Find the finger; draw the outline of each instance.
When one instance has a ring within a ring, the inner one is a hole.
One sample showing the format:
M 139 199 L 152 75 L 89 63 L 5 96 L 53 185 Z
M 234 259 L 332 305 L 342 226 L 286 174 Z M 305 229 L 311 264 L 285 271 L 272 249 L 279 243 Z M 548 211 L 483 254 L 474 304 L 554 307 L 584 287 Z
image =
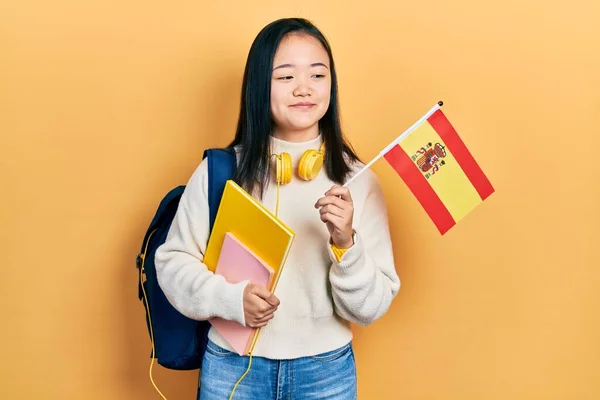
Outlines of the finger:
M 271 310 L 277 309 L 279 304 L 279 300 L 276 298 L 269 298 L 267 299 L 259 299 L 260 303 L 259 310 L 261 312 L 267 312 Z
M 274 315 L 276 309 L 271 309 L 269 312 L 265 313 L 259 313 L 252 316 L 252 320 L 256 321 L 264 319 L 269 317 L 270 316 Z
M 268 321 L 263 321 L 265 322 L 254 322 L 249 325 L 249 327 L 254 329 L 261 328 L 267 325 Z
M 352 200 L 349 188 L 345 187 L 339 186 L 334 185 L 330 190 L 325 193 L 326 196 L 338 196 L 342 199 L 349 202 L 352 201 Z
M 272 295 L 270 291 L 264 286 L 260 285 L 255 285 L 255 286 L 252 291 L 252 293 L 264 300 L 268 298 Z
M 318 200 L 316 204 L 315 203 L 315 208 L 318 208 L 326 205 L 333 204 L 343 209 L 345 209 L 351 206 L 351 203 L 346 201 L 339 197 L 333 196 L 327 196 Z
M 341 230 L 342 227 L 344 222 L 344 219 L 338 216 L 328 212 L 327 213 L 321 214 L 320 217 L 323 222 L 328 222 L 332 224 L 333 226 L 339 230 Z
M 320 209 L 320 214 L 330 213 L 337 216 L 341 218 L 345 218 L 345 211 L 339 207 L 330 204 L 325 206 Z
M 314 204 L 314 208 L 318 208 L 330 203 L 331 202 L 329 198 L 327 197 L 323 197 L 319 199 L 318 199 L 316 203 Z
M 246 325 L 251 328 L 257 328 L 261 327 L 259 323 L 255 320 L 248 321 Z M 266 326 L 266 323 L 265 324 Z
M 267 303 L 276 308 L 280 305 L 280 301 L 275 295 L 271 293 L 271 295 L 266 299 L 265 300 Z
M 274 314 L 272 313 L 262 318 L 256 320 L 255 323 L 260 324 L 265 323 L 269 321 L 274 318 Z
M 261 318 L 270 313 L 272 313 L 279 307 L 270 304 L 263 300 L 260 300 L 260 305 L 256 308 L 256 312 L 253 314 Z
M 334 196 L 329 196 L 319 199 L 315 205 L 315 209 L 326 205 L 333 204 L 343 209 L 347 209 L 352 206 L 352 204 L 338 197 Z

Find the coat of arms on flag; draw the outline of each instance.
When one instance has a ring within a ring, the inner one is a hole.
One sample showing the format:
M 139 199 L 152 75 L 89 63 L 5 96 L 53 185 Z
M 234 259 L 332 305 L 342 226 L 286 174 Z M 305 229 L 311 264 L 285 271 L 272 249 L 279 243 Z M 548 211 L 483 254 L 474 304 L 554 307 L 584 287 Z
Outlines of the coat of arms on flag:
M 430 142 L 419 150 L 410 158 L 417 163 L 418 168 L 424 173 L 425 178 L 429 179 L 438 169 L 446 163 L 443 159 L 446 155 L 445 147 L 441 144 L 439 142 L 434 145 Z
M 384 157 L 399 175 L 423 207 L 442 235 L 494 192 L 493 187 L 453 127 L 440 108 L 443 103 L 439 103 L 387 147 L 362 170 L 366 169 L 380 157 Z M 346 185 L 356 178 L 363 171 L 359 171 Z

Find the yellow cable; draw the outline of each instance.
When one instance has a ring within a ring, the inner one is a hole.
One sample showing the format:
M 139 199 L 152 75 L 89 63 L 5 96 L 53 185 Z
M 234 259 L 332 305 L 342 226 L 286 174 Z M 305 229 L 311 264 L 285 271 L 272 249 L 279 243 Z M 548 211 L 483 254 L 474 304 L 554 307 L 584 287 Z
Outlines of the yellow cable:
M 279 191 L 282 181 L 287 178 L 284 178 L 284 168 L 283 156 L 280 154 L 272 154 L 271 157 L 276 157 L 276 168 L 275 166 L 276 171 L 277 195 L 276 203 L 275 216 L 278 217 L 279 201 Z
M 140 278 L 141 286 L 146 305 L 148 317 L 151 338 L 152 348 L 152 354 L 150 366 L 149 371 L 149 375 L 151 382 L 155 389 L 164 400 L 168 400 L 159 389 L 154 381 L 152 373 L 155 356 L 155 351 L 154 336 L 152 326 L 152 322 L 150 312 L 150 307 L 148 301 L 147 295 L 142 281 L 143 277 L 144 270 L 145 258 L 149 242 L 152 236 L 157 230 L 151 232 L 145 245 L 144 251 L 141 256 L 142 258 L 142 265 L 140 269 Z
M 249 363 L 247 369 L 234 386 L 234 387 L 229 397 L 229 400 L 232 400 L 237 387 L 245 377 L 249 371 L 251 367 L 252 361 L 252 354 L 250 351 L 249 355 L 250 355 L 249 359 Z
M 277 184 L 276 205 L 275 215 L 276 217 L 278 216 L 279 202 L 279 196 L 280 192 L 279 191 L 280 187 L 280 183 L 278 180 Z

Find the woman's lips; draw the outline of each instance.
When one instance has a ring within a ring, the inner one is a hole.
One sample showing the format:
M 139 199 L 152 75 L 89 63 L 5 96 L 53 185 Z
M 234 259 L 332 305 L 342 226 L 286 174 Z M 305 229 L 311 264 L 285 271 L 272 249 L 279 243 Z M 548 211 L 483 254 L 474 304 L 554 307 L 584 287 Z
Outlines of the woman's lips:
M 315 104 L 313 103 L 298 103 L 291 105 L 291 107 L 299 109 L 309 109 L 315 106 Z

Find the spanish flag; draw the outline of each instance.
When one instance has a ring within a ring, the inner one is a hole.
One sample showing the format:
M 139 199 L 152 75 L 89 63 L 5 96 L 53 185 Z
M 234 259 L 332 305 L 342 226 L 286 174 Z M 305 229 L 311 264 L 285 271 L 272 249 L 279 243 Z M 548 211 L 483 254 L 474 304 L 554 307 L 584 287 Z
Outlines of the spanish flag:
M 421 204 L 442 235 L 494 192 L 493 187 L 453 127 L 440 108 L 441 101 L 408 130 L 381 153 L 388 162 L 400 176 Z

